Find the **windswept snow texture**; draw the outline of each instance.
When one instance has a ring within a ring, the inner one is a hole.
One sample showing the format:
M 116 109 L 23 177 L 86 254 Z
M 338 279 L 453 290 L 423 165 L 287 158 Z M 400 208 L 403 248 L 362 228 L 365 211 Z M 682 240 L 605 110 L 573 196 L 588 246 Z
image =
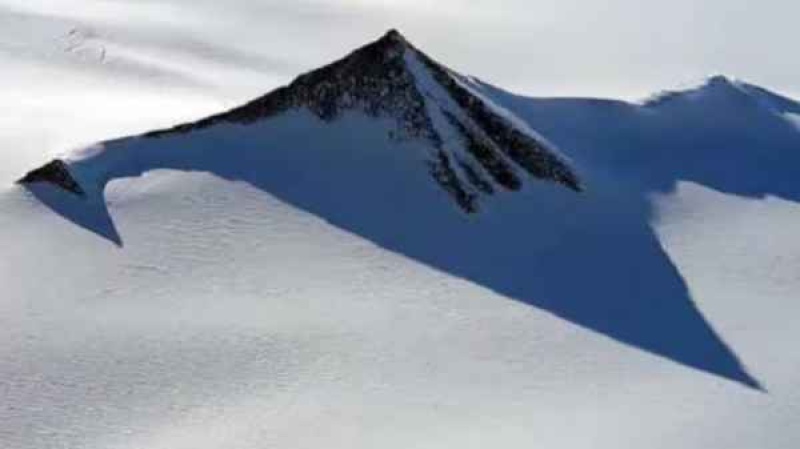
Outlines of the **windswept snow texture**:
M 397 80 L 411 80 L 409 116 L 371 108 L 375 93 L 349 104 L 338 94 L 312 106 L 260 101 L 219 116 L 145 136 L 105 141 L 30 172 L 25 187 L 0 191 L 0 286 L 0 446 L 18 449 L 61 447 L 100 448 L 427 447 L 790 448 L 798 444 L 800 352 L 796 351 L 800 260 L 796 226 L 800 221 L 800 132 L 795 125 L 798 103 L 754 86 L 717 77 L 694 90 L 670 93 L 642 105 L 605 100 L 524 98 L 451 72 L 417 53 L 404 53 Z M 458 199 L 480 198 L 474 211 Z

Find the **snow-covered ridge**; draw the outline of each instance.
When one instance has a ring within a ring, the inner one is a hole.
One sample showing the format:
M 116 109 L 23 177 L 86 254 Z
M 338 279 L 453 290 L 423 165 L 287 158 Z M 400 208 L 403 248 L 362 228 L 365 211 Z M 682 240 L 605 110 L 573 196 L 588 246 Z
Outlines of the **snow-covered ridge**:
M 455 74 L 414 47 L 398 31 L 392 30 L 380 39 L 355 51 L 343 59 L 299 77 L 289 85 L 232 110 L 197 121 L 145 134 L 142 139 L 157 139 L 191 133 L 222 125 L 249 125 L 300 109 L 307 110 L 323 122 L 333 122 L 347 113 L 356 112 L 394 123 L 394 130 L 389 130 L 392 139 L 399 141 L 421 140 L 428 146 L 425 162 L 432 177 L 450 196 L 464 212 L 478 212 L 481 198 L 492 196 L 499 190 L 521 190 L 526 175 L 564 185 L 575 191 L 582 191 L 582 183 L 564 157 L 523 122 L 471 89 Z M 133 150 L 110 158 L 95 153 L 93 157 L 53 161 L 21 178 L 20 183 L 49 182 L 77 195 L 83 195 L 86 190 L 101 192 L 105 183 L 128 171 L 125 166 L 141 166 L 141 172 L 161 168 L 155 160 L 143 160 L 140 151 Z M 77 162 L 82 166 L 82 170 L 102 175 L 84 179 L 72 169 Z M 107 162 L 112 159 L 115 164 L 98 166 L 92 160 Z M 95 186 L 81 186 L 88 181 L 97 182 Z M 161 151 L 172 152 L 172 146 L 166 146 Z
M 742 80 L 729 76 L 718 74 L 707 77 L 696 85 L 692 84 L 682 88 L 661 91 L 652 95 L 640 102 L 640 106 L 654 108 L 666 105 L 673 100 L 687 99 L 696 101 L 704 99 L 714 99 L 718 101 L 752 101 L 767 109 L 771 109 L 776 112 L 783 106 L 796 103 L 792 100 Z

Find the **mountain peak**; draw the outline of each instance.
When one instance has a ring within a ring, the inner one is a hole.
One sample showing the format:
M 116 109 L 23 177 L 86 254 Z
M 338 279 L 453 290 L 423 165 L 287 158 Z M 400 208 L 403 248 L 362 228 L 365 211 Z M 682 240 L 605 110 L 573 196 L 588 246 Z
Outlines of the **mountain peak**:
M 379 53 L 384 54 L 387 60 L 395 57 L 402 56 L 406 50 L 417 51 L 415 47 L 410 42 L 401 32 L 396 29 L 390 29 L 378 39 L 364 45 L 353 52 L 345 58 L 364 56 L 365 53 Z
M 404 45 L 409 45 L 408 41 L 402 33 L 396 29 L 392 29 L 388 30 L 380 40 L 387 42 L 391 42 Z
M 748 94 L 744 88 L 745 84 L 738 80 L 721 74 L 717 74 L 709 77 L 706 80 L 697 90 L 701 92 L 710 92 L 723 93 L 737 95 Z
M 671 104 L 674 100 L 705 101 L 740 101 L 749 97 L 748 85 L 734 78 L 721 74 L 716 74 L 704 78 L 680 89 L 668 90 L 658 93 L 645 101 L 645 105 L 652 106 L 658 106 L 667 104 Z
M 705 84 L 706 86 L 727 87 L 731 87 L 735 86 L 738 82 L 731 78 L 725 75 L 721 74 L 715 74 L 707 77 Z
M 379 39 L 356 50 L 340 60 L 300 76 L 288 85 L 227 112 L 165 130 L 151 132 L 142 136 L 151 139 L 187 134 L 228 123 L 247 125 L 271 119 L 293 110 L 307 110 L 324 122 L 333 123 L 346 114 L 356 113 L 393 122 L 396 129 L 389 132 L 390 140 L 401 141 L 415 140 L 428 148 L 427 164 L 431 175 L 464 212 L 478 212 L 480 199 L 493 195 L 499 190 L 516 191 L 523 187 L 526 176 L 554 182 L 577 191 L 582 189 L 581 182 L 568 164 L 551 145 L 527 127 L 526 123 L 487 98 L 466 78 L 455 73 L 412 46 L 399 31 L 392 29 Z M 82 187 L 80 181 L 70 178 L 71 168 L 66 162 L 48 166 L 59 170 L 37 170 L 22 179 L 22 183 L 48 181 L 70 192 Z M 113 159 L 139 167 L 147 166 L 134 151 L 129 156 Z M 90 171 L 106 173 L 103 184 L 114 176 L 114 167 L 101 167 Z

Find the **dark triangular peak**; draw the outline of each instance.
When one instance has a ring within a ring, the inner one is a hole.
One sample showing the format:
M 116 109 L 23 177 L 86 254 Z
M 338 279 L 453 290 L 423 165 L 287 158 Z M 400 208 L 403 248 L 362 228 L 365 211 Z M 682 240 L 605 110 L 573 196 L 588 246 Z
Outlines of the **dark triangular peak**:
M 413 48 L 413 46 L 399 30 L 395 29 L 390 29 L 372 45 L 382 47 L 387 50 L 393 49 L 402 51 L 407 48 Z
M 426 139 L 435 149 L 429 160 L 432 175 L 466 212 L 475 212 L 478 208 L 478 198 L 494 194 L 496 190 L 520 190 L 523 185 L 523 173 L 562 184 L 574 190 L 581 190 L 581 183 L 570 167 L 542 140 L 498 111 L 497 107 L 479 95 L 468 80 L 440 64 L 414 46 L 398 30 L 390 30 L 378 40 L 356 50 L 341 60 L 301 76 L 288 85 L 232 111 L 197 122 L 150 134 L 154 137 L 177 132 L 186 132 L 221 122 L 251 123 L 293 108 L 305 107 L 324 121 L 334 121 L 345 110 L 359 110 L 367 115 L 395 119 L 400 132 L 394 136 Z M 447 143 L 445 136 L 455 136 L 460 144 Z
M 300 76 L 288 85 L 227 112 L 194 122 L 146 134 L 147 139 L 179 135 L 225 123 L 249 124 L 270 118 L 293 109 L 306 109 L 324 122 L 334 122 L 346 111 L 359 112 L 371 117 L 387 119 L 398 127 L 391 132 L 391 138 L 398 140 L 419 139 L 429 148 L 428 165 L 432 177 L 453 199 L 462 210 L 469 213 L 478 212 L 480 199 L 504 191 L 519 191 L 525 184 L 526 175 L 564 185 L 574 190 L 581 190 L 581 184 L 577 176 L 556 151 L 518 119 L 483 96 L 472 81 L 448 69 L 419 50 L 396 30 L 391 30 L 379 39 L 328 65 Z M 69 174 L 69 165 L 63 164 L 65 173 Z
M 306 107 L 322 120 L 331 121 L 339 117 L 343 110 L 359 109 L 371 116 L 388 116 L 398 118 L 405 131 L 415 136 L 422 136 L 434 139 L 438 138 L 427 118 L 423 99 L 415 88 L 413 75 L 406 69 L 405 54 L 411 47 L 407 40 L 396 30 L 391 30 L 379 39 L 354 51 L 340 60 L 302 75 L 289 84 L 231 111 L 193 123 L 184 124 L 170 129 L 150 133 L 146 136 L 154 137 L 204 128 L 220 122 L 227 122 L 247 124 L 272 116 L 293 108 Z

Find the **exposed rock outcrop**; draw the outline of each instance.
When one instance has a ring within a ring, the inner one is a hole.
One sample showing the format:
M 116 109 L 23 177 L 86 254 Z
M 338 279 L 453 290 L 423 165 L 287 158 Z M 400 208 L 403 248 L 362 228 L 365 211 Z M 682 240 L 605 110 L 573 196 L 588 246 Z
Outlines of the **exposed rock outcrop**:
M 82 197 L 85 196 L 85 192 L 71 174 L 67 164 L 61 160 L 56 159 L 43 166 L 28 173 L 17 182 L 21 184 L 44 183 L 50 183 L 67 191 Z

